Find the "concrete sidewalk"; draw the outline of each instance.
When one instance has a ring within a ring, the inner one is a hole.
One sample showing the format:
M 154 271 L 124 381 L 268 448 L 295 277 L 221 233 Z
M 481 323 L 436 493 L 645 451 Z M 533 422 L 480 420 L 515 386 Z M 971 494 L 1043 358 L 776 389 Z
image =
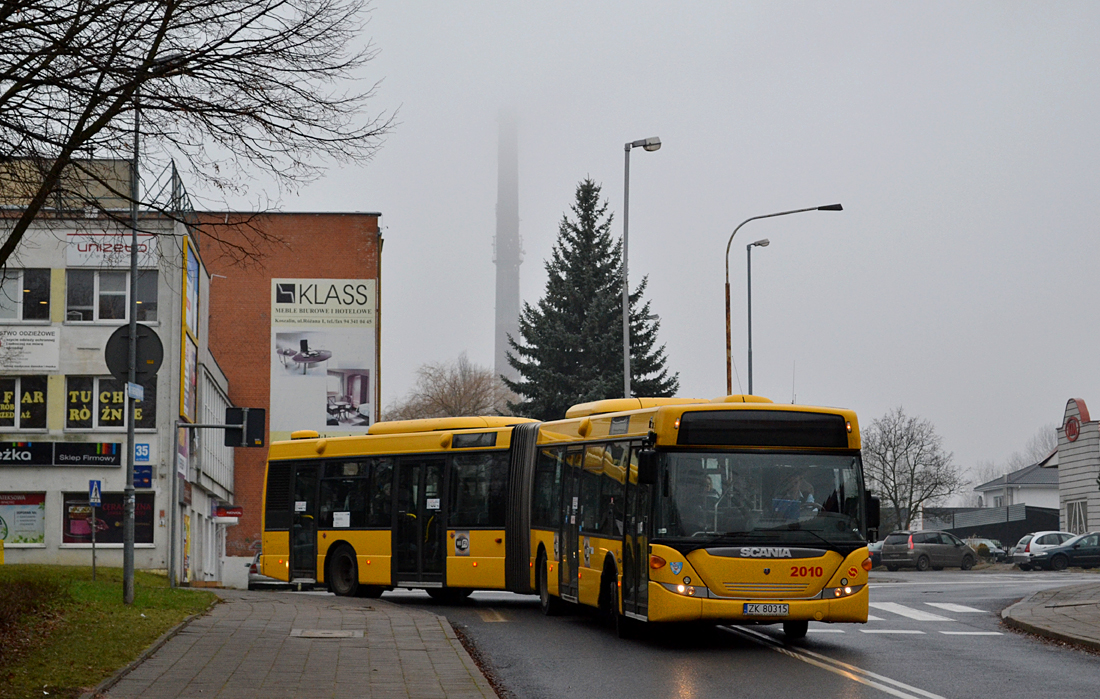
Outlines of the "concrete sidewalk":
M 1003 621 L 1011 627 L 1049 638 L 1081 645 L 1100 651 L 1100 583 L 1090 583 L 1040 591 L 1001 612 Z
M 114 699 L 132 698 L 153 699 L 187 698 L 310 697 L 496 699 L 496 694 L 459 641 L 447 620 L 433 613 L 378 600 L 347 598 L 326 595 L 216 590 L 223 602 L 185 626 L 137 665 L 120 673 L 102 696 Z

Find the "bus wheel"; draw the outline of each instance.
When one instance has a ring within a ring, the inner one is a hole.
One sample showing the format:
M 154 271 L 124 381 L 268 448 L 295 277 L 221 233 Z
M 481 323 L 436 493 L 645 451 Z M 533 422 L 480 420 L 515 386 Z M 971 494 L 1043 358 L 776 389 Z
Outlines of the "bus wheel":
M 804 620 L 800 621 L 788 621 L 783 623 L 783 631 L 787 640 L 791 641 L 803 639 L 807 635 L 808 627 L 808 621 Z
M 329 558 L 327 575 L 331 589 L 337 596 L 355 596 L 359 588 L 357 562 L 353 549 L 349 546 L 343 545 Z
M 540 607 L 543 614 L 547 616 L 555 616 L 561 614 L 561 602 L 559 598 L 552 596 L 549 592 L 547 576 L 547 562 L 544 554 L 540 553 L 536 563 L 538 583 L 538 589 L 540 600 Z

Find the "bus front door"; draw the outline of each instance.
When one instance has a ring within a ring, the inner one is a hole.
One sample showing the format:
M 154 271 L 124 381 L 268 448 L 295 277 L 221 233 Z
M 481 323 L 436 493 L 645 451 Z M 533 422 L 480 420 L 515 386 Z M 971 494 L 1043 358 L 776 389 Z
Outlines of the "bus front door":
M 563 476 L 563 504 L 564 514 L 562 530 L 564 534 L 559 584 L 560 595 L 564 598 L 576 602 L 578 597 L 579 549 L 580 545 L 579 530 L 581 523 L 579 511 L 581 464 L 583 457 L 583 450 L 568 450 Z
M 435 587 L 443 585 L 445 529 L 441 520 L 444 478 L 444 459 L 411 459 L 398 461 L 395 519 L 393 530 L 393 547 L 395 583 L 414 583 Z
M 303 465 L 296 468 L 293 489 L 293 511 L 291 533 L 290 580 L 316 580 L 317 554 L 317 527 L 316 514 L 318 474 L 316 465 Z
M 626 527 L 624 542 L 623 603 L 624 612 L 642 617 L 647 616 L 648 602 L 648 586 L 649 554 L 648 549 L 649 527 L 649 509 L 651 485 L 627 482 Z M 632 451 L 632 460 L 636 469 L 637 457 L 637 446 Z

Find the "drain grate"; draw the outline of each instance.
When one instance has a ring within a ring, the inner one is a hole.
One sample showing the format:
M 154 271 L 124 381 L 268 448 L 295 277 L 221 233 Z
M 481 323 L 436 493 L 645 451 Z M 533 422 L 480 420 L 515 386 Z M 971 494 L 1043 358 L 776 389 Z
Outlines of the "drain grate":
M 290 637 L 327 639 L 342 638 L 362 638 L 365 633 L 361 630 L 337 630 L 315 629 L 292 629 L 290 633 Z

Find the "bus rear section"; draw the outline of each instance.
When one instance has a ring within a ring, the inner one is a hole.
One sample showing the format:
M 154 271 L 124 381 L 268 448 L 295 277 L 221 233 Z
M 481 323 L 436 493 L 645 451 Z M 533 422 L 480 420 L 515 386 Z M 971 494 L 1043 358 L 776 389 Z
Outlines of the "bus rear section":
M 272 444 L 265 487 L 264 532 L 262 566 L 264 574 L 304 585 L 324 584 L 339 595 L 375 596 L 397 587 L 427 590 L 433 597 L 460 598 L 475 589 L 505 589 L 505 492 L 508 479 L 510 430 L 493 418 L 460 418 L 447 421 L 417 421 L 395 425 L 378 422 L 376 435 L 324 439 L 308 433 L 299 439 Z

